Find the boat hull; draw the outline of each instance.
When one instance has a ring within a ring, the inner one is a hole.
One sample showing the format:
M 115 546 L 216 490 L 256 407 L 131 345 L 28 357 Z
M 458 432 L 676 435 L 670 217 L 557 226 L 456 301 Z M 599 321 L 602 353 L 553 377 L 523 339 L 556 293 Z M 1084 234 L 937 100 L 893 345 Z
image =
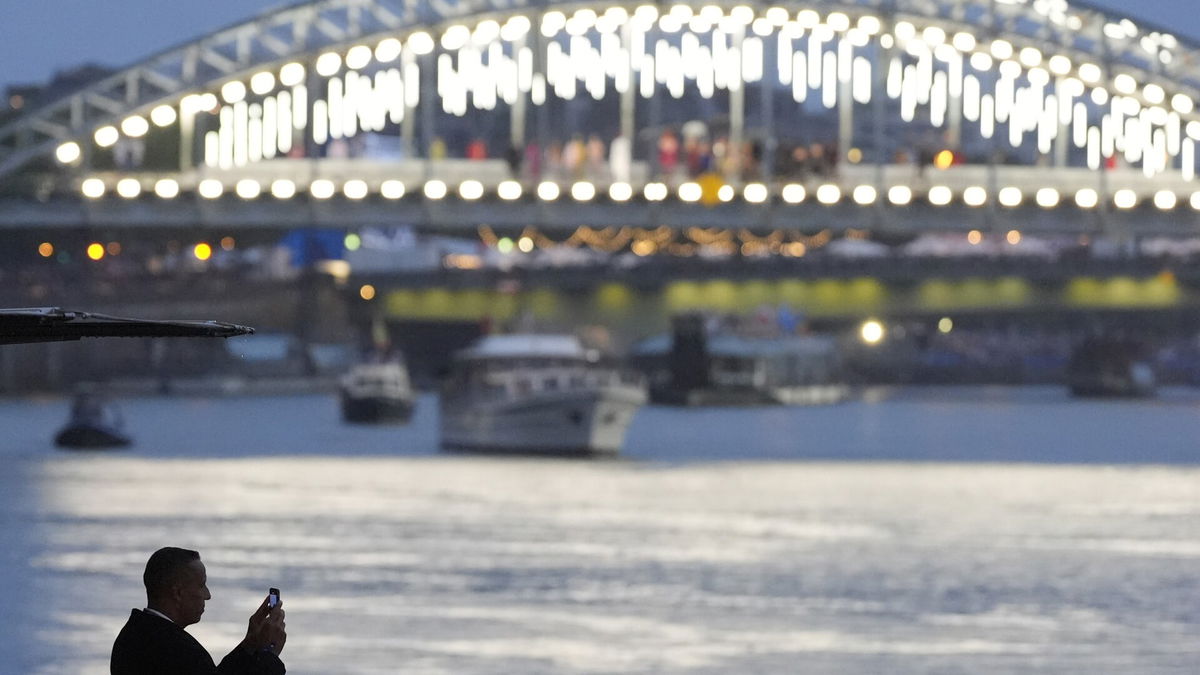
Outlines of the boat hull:
M 381 397 L 352 397 L 342 393 L 341 398 L 341 408 L 342 418 L 345 422 L 368 424 L 399 423 L 407 423 L 412 417 L 414 405 L 413 399 Z
M 618 455 L 628 427 L 636 410 L 645 400 L 643 392 L 632 390 L 545 392 L 505 399 L 444 398 L 441 413 L 441 445 L 444 450 L 464 452 L 572 457 L 600 457 Z
M 68 449 L 100 449 L 122 447 L 131 445 L 131 439 L 118 431 L 103 425 L 84 424 L 77 423 L 67 425 L 56 435 L 55 442 L 57 446 Z
M 686 390 L 667 387 L 651 391 L 651 401 L 658 404 L 682 406 L 766 406 L 773 405 L 802 406 L 830 405 L 845 401 L 851 392 L 847 385 L 833 383 L 829 384 L 769 387 L 708 387 Z

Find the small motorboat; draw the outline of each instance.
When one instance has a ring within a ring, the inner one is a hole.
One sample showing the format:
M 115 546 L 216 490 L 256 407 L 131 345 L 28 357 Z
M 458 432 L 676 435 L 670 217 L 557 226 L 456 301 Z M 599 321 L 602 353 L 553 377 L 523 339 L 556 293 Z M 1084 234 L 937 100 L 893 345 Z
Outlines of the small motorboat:
M 355 423 L 405 423 L 410 420 L 415 403 L 415 395 L 410 383 L 407 369 L 402 362 L 390 361 L 378 363 L 365 363 L 356 365 L 341 379 L 340 397 L 343 421 Z
M 72 404 L 71 417 L 55 438 L 56 446 L 69 449 L 98 449 L 129 446 L 133 440 L 123 431 L 124 424 L 118 410 L 93 393 L 81 393 L 76 396 Z

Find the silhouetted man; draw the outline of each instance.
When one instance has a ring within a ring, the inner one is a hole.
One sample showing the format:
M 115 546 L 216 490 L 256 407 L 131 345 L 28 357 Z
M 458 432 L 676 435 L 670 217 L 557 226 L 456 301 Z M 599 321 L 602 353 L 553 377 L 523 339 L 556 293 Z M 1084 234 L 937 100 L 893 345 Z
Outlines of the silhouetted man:
M 286 670 L 278 655 L 286 642 L 284 614 L 280 604 L 269 609 L 266 598 L 250 619 L 246 638 L 216 666 L 203 645 L 183 629 L 200 621 L 207 600 L 212 597 L 207 587 L 206 571 L 198 552 L 168 546 L 155 552 L 147 562 L 143 578 L 147 594 L 147 607 L 143 610 L 133 609 L 128 621 L 117 637 L 112 650 L 110 668 L 113 675 L 282 675 Z

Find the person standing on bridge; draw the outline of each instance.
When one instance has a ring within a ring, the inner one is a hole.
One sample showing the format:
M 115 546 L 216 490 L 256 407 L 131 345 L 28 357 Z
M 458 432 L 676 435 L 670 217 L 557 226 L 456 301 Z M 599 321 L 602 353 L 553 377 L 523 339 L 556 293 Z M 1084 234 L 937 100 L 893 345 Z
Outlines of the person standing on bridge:
M 266 598 L 249 620 L 249 626 L 244 640 L 216 666 L 206 649 L 184 629 L 200 621 L 207 600 L 212 599 L 207 584 L 206 570 L 197 551 L 167 547 L 157 550 L 148 560 L 143 576 L 147 594 L 147 607 L 142 610 L 135 609 L 114 642 L 110 663 L 110 675 L 284 675 L 286 668 L 278 656 L 286 641 L 284 614 L 281 602 L 270 608 Z

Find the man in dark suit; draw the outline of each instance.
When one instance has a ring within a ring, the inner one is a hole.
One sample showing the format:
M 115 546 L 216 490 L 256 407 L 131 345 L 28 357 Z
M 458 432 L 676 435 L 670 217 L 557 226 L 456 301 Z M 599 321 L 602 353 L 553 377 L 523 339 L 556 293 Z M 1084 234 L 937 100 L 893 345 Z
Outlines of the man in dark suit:
M 286 669 L 278 656 L 286 640 L 284 614 L 280 603 L 271 608 L 266 599 L 250 619 L 247 633 L 242 642 L 217 665 L 202 645 L 183 629 L 200 621 L 206 602 L 210 598 L 205 567 L 196 551 L 167 547 L 156 551 L 148 560 L 143 577 L 148 601 L 145 610 L 134 609 L 113 645 L 110 664 L 111 675 L 282 675 Z

